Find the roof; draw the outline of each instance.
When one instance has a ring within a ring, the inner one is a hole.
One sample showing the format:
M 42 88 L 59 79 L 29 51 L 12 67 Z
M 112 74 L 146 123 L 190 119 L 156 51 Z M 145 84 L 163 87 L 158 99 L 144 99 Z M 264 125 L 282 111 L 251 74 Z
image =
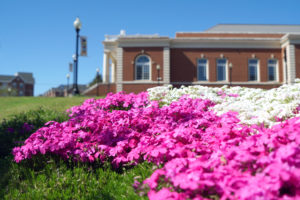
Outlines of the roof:
M 277 34 L 284 33 L 291 33 L 300 34 L 300 25 L 281 25 L 261 24 L 219 24 L 203 32 L 208 33 L 279 33 Z
M 23 79 L 25 83 L 32 84 L 34 84 L 35 80 L 34 82 L 33 74 L 32 73 L 24 72 L 18 72 L 14 75 L 17 76 L 19 76 Z
M 16 76 L 4 75 L 0 75 L 0 82 L 3 83 L 8 83 L 12 81 L 15 77 Z

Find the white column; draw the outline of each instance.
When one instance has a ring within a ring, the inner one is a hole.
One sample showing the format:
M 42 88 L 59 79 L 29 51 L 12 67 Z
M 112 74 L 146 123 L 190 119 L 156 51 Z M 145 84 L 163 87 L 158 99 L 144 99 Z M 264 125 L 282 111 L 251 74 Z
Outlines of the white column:
M 163 79 L 164 85 L 166 85 L 170 84 L 170 48 L 168 47 L 164 47 L 163 52 Z
M 123 80 L 123 48 L 119 47 L 117 49 L 117 62 L 116 71 L 117 69 L 116 74 L 116 92 L 124 91 L 123 90 L 123 82 L 122 84 Z
M 287 73 L 288 80 L 288 84 L 293 84 L 295 82 L 296 74 L 295 53 L 295 45 L 289 44 L 287 47 L 287 67 L 288 75 Z
M 109 57 L 108 52 L 104 52 L 103 59 L 103 78 L 102 76 L 103 80 L 103 83 L 108 83 L 109 79 Z
M 114 83 L 115 83 L 115 69 L 116 65 L 115 67 L 115 62 L 112 58 L 111 69 L 111 82 Z
M 287 84 L 287 61 L 286 63 L 283 57 L 282 61 L 283 65 L 283 83 Z M 277 70 L 277 74 L 279 75 L 279 70 Z M 279 79 L 280 78 L 276 79 L 279 80 Z

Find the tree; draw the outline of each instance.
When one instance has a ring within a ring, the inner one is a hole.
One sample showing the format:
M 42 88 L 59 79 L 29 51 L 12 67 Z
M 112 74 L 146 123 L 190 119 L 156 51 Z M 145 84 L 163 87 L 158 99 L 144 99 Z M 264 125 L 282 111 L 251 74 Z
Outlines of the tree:
M 97 78 L 98 74 L 97 73 L 93 80 L 89 83 L 89 87 L 94 86 L 92 85 L 97 84 L 98 81 L 97 80 L 98 76 Z M 99 73 L 99 83 L 102 83 L 103 82 L 102 77 L 101 73 L 100 75 Z

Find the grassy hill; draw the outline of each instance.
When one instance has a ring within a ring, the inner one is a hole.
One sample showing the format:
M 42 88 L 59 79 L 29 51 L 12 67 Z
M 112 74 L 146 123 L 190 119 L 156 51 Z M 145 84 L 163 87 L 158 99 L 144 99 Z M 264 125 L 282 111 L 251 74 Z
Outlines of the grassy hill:
M 5 118 L 10 118 L 14 115 L 33 110 L 40 109 L 38 108 L 50 109 L 57 112 L 63 112 L 67 109 L 75 105 L 79 105 L 80 104 L 86 99 L 90 98 L 92 97 L 74 97 L 70 98 L 56 97 L 0 97 L 0 121 L 1 121 Z

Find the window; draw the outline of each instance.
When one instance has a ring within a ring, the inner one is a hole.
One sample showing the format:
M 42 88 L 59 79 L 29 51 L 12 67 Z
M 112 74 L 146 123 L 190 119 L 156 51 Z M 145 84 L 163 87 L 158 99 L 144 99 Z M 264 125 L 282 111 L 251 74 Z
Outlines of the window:
M 24 84 L 22 83 L 20 83 L 20 88 L 23 88 L 24 86 Z
M 268 80 L 271 81 L 276 81 L 277 79 L 277 60 L 273 59 L 269 59 L 271 60 L 268 60 Z
M 225 59 L 218 59 L 217 62 L 217 81 L 226 81 L 226 68 L 227 60 Z
M 148 56 L 143 55 L 136 57 L 135 68 L 135 79 L 138 80 L 149 80 L 150 78 L 150 60 Z
M 15 82 L 14 81 L 12 85 L 14 89 L 15 88 L 17 87 L 17 83 Z
M 248 76 L 249 74 L 248 79 L 250 81 L 258 81 L 258 60 L 256 59 L 250 59 L 248 62 Z
M 208 73 L 207 66 L 207 59 L 199 59 L 198 62 L 197 75 L 198 81 L 207 81 L 207 73 L 208 75 L 207 71 Z

